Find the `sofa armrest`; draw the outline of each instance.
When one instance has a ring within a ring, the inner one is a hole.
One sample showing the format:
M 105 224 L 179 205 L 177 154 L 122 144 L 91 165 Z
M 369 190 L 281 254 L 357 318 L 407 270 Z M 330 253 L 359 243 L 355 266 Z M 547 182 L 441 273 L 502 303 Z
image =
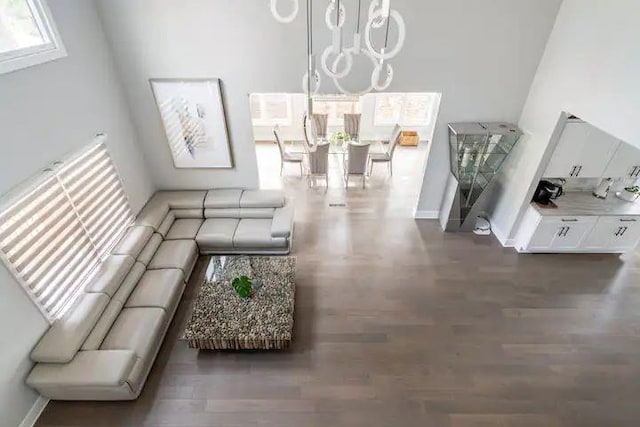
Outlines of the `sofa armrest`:
M 291 236 L 293 230 L 294 214 L 293 201 L 288 200 L 284 207 L 275 209 L 273 219 L 272 221 L 271 234 L 273 238 L 282 237 L 287 238 Z
M 65 387 L 84 387 L 88 386 L 99 387 L 116 387 L 123 384 L 133 368 L 137 358 L 136 354 L 130 350 L 94 350 L 90 351 L 79 351 L 70 363 L 37 363 L 28 376 L 26 382 L 31 387 L 37 389 L 41 387 L 45 388 L 54 386 Z

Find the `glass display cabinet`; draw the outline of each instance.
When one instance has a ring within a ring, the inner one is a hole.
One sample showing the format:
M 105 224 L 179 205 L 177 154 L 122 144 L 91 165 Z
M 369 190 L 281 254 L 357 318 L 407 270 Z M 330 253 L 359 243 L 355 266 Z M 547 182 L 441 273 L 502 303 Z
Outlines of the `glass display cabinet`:
M 495 122 L 480 123 L 472 122 L 449 123 L 450 169 L 451 173 L 440 215 L 441 224 L 446 231 L 472 231 L 475 225 L 476 218 L 486 207 L 486 191 L 501 166 L 523 133 L 515 126 L 509 123 Z

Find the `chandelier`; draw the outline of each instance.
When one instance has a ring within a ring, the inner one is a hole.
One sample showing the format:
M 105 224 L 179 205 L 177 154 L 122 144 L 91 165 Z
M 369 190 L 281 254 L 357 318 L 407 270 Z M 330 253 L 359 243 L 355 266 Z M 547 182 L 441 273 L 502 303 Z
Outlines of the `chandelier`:
M 357 23 L 355 32 L 352 37 L 353 43 L 350 47 L 343 47 L 344 26 L 346 18 L 345 0 L 329 0 L 325 15 L 325 22 L 332 35 L 332 43 L 323 50 L 320 59 L 320 66 L 325 75 L 332 80 L 340 92 L 349 95 L 363 95 L 373 90 L 382 91 L 388 88 L 393 78 L 393 68 L 389 61 L 399 53 L 403 46 L 406 36 L 406 30 L 403 18 L 397 10 L 391 8 L 391 0 L 371 0 L 368 7 L 366 24 L 361 34 L 361 7 L 364 0 L 357 0 Z M 307 51 L 308 59 L 307 70 L 302 79 L 303 90 L 309 97 L 318 92 L 321 80 L 320 73 L 316 65 L 316 58 L 313 51 L 312 32 L 312 0 L 307 0 Z M 372 66 L 372 73 L 366 88 L 360 91 L 353 92 L 345 89 L 341 81 L 350 74 L 354 62 L 354 58 L 361 55 L 369 59 Z M 271 13 L 277 21 L 286 24 L 294 21 L 299 11 L 299 0 L 281 0 L 280 3 L 288 3 L 289 14 L 284 16 L 279 13 L 278 0 L 270 0 Z M 384 42 L 382 46 L 376 46 L 373 39 L 373 29 L 384 29 Z M 395 46 L 389 47 L 389 33 L 392 22 L 398 31 L 398 39 Z M 361 45 L 364 37 L 364 46 Z

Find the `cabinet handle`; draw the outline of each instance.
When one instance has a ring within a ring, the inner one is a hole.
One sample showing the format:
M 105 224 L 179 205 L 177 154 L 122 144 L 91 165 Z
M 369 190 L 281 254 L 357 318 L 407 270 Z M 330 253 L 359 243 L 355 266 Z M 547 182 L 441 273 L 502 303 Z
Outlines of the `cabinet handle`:
M 567 226 L 564 232 L 563 236 L 565 236 L 566 238 L 568 231 L 571 229 L 569 228 L 571 227 Z
M 635 173 L 634 177 L 638 177 L 640 174 L 640 166 L 636 166 L 636 170 L 637 169 Z
M 562 226 L 564 227 L 561 227 L 559 231 L 557 236 L 560 237 L 562 237 L 566 227 Z
M 570 173 L 570 175 L 572 178 L 574 174 L 577 167 L 578 166 L 573 166 Z
M 634 177 L 636 176 L 636 172 L 638 168 L 637 166 L 634 166 L 629 174 L 630 177 Z
M 627 231 L 628 227 L 626 226 L 624 226 L 622 231 L 620 235 L 621 236 L 623 236 L 626 231 Z
M 564 218 L 560 220 L 563 222 L 578 222 L 578 219 L 574 218 L 570 219 L 564 219 Z
M 576 176 L 575 174 L 576 177 L 579 176 L 580 172 L 581 172 L 582 166 L 578 166 L 578 168 L 576 172 Z
M 616 236 L 620 236 L 620 234 L 622 230 L 623 227 L 621 226 L 619 226 L 617 230 L 614 234 Z
M 636 222 L 636 219 L 619 219 L 620 222 Z

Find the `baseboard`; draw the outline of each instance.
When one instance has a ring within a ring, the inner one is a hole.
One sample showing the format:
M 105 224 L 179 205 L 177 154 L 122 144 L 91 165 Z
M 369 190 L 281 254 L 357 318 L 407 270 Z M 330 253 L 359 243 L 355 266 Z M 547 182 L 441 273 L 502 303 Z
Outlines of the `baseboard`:
M 515 247 L 515 239 L 509 238 L 507 236 L 503 231 L 498 228 L 492 223 L 491 225 L 492 231 L 495 236 L 502 245 L 504 247 Z
M 413 215 L 415 219 L 438 219 L 439 215 L 439 211 L 435 210 L 415 210 Z
M 43 411 L 46 407 L 50 399 L 41 396 L 40 395 L 33 405 L 20 424 L 19 427 L 33 427 L 37 421 Z

